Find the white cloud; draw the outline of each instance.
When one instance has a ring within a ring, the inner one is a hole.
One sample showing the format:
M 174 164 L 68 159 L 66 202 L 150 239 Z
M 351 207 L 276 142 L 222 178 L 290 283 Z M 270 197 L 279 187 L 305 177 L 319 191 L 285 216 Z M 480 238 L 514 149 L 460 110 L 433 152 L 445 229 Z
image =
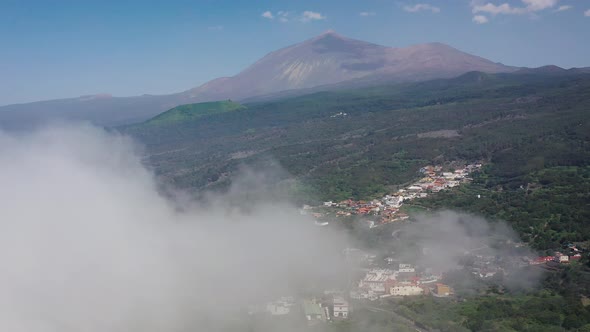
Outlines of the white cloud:
M 472 13 L 486 13 L 494 15 L 503 14 L 521 14 L 525 13 L 524 8 L 515 8 L 506 3 L 500 5 L 496 5 L 491 3 L 487 3 L 482 5 L 474 5 L 472 9 Z
M 584 12 L 584 16 L 589 17 L 590 17 L 590 9 L 589 9 Z
M 358 14 L 362 17 L 365 17 L 374 16 L 377 14 L 374 12 L 369 12 L 363 11 L 365 12 L 361 12 Z
M 266 11 L 262 13 L 261 16 L 268 19 L 274 19 L 274 16 L 271 11 Z
M 0 198 L 3 203 L 0 212 L 0 259 L 3 269 L 0 275 L 0 331 L 26 332 L 98 332 L 224 331 L 234 324 L 233 317 L 240 317 L 241 309 L 250 304 L 263 303 L 277 294 L 297 294 L 298 285 L 315 285 L 319 281 L 325 286 L 339 284 L 346 273 L 344 262 L 334 264 L 348 241 L 345 234 L 315 227 L 313 219 L 302 215 L 287 203 L 274 203 L 273 195 L 254 188 L 269 175 L 267 171 L 233 180 L 227 195 L 215 195 L 205 202 L 190 202 L 181 195 L 166 194 L 155 177 L 143 164 L 140 149 L 127 138 L 88 126 L 52 128 L 24 135 L 10 135 L 0 132 Z M 257 190 L 261 196 L 259 201 L 247 202 Z
M 301 20 L 303 22 L 307 22 L 319 20 L 325 20 L 326 18 L 327 17 L 318 12 L 308 11 L 304 11 L 302 15 Z
M 489 22 L 488 18 L 486 16 L 480 15 L 475 15 L 472 20 L 476 23 L 479 24 L 484 24 Z
M 489 2 L 485 2 L 477 0 L 471 1 L 472 13 L 487 13 L 495 16 L 500 14 L 509 15 L 515 15 L 530 14 L 550 8 L 554 7 L 557 4 L 559 0 L 522 0 L 523 6 L 518 7 L 512 6 L 508 3 L 496 4 Z
M 270 11 L 266 11 L 261 14 L 261 16 L 267 19 L 272 20 L 276 20 L 282 23 L 286 23 L 292 21 L 296 21 L 305 23 L 313 21 L 324 20 L 326 19 L 326 16 L 318 12 L 310 11 L 305 11 L 300 14 L 293 12 L 285 11 L 281 10 L 274 13 Z M 370 14 L 375 14 L 373 13 L 367 13 Z
M 526 8 L 531 11 L 537 11 L 546 9 L 554 7 L 560 1 L 558 0 L 521 0 L 526 4 Z
M 278 11 L 277 14 L 278 20 L 283 23 L 285 23 L 289 21 L 289 18 L 290 12 L 284 11 Z
M 558 12 L 569 10 L 573 8 L 573 6 L 569 5 L 563 5 L 559 7 L 555 10 Z
M 433 6 L 429 4 L 415 4 L 417 5 L 410 6 L 408 5 L 403 7 L 404 10 L 408 12 L 413 12 L 411 13 L 422 11 L 430 11 L 434 13 L 436 13 L 440 12 L 440 8 L 438 7 Z

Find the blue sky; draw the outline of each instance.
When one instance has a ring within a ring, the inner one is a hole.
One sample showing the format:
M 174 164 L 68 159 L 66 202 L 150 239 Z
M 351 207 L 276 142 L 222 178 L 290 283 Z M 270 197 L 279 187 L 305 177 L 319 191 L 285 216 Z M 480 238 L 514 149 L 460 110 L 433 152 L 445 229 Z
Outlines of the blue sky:
M 101 93 L 108 93 L 118 96 L 173 93 L 185 90 L 217 77 L 234 75 L 270 51 L 310 38 L 331 28 L 344 35 L 388 46 L 401 46 L 434 41 L 445 43 L 464 51 L 510 65 L 533 67 L 548 64 L 570 67 L 590 66 L 590 0 L 421 0 L 417 1 L 375 0 L 330 0 L 254 1 L 250 0 L 134 1 L 85 0 L 53 1 L 1 0 L 0 5 L 0 105 Z

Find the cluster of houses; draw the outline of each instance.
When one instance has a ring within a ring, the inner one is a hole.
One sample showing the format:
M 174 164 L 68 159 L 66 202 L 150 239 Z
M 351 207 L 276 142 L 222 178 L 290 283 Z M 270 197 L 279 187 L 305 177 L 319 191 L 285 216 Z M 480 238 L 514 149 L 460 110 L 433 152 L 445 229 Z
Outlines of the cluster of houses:
M 563 264 L 571 263 L 569 262 L 580 260 L 582 257 L 583 249 L 579 249 L 576 245 L 572 244 L 568 244 L 565 249 L 561 251 L 557 251 L 551 256 L 541 256 L 530 260 L 529 264 L 533 265 L 537 265 L 544 264 L 551 262 Z
M 469 176 L 473 171 L 480 169 L 483 166 L 479 163 L 466 165 L 457 169 L 444 171 L 442 166 L 427 166 L 420 169 L 422 177 L 417 181 L 406 187 L 379 199 L 368 201 L 361 200 L 357 201 L 351 199 L 338 202 L 327 201 L 323 203 L 323 207 L 337 208 L 336 216 L 343 216 L 359 215 L 364 216 L 376 216 L 377 220 L 371 220 L 367 221 L 370 227 L 376 227 L 383 224 L 405 220 L 409 218 L 407 214 L 400 211 L 401 206 L 406 202 L 419 198 L 427 197 L 429 193 L 435 193 L 445 189 L 451 188 L 472 180 Z M 323 215 L 317 212 L 312 214 L 315 218 L 321 218 Z M 327 223 L 317 222 L 319 226 L 327 225 Z M 303 210 L 312 208 L 307 206 Z
M 312 324 L 316 322 L 324 322 L 334 320 L 347 319 L 349 316 L 349 312 L 350 308 L 349 303 L 342 295 L 333 294 L 327 298 L 306 300 L 303 301 L 303 312 L 307 321 Z
M 370 269 L 359 282 L 356 290 L 351 291 L 351 298 L 375 300 L 382 298 L 393 296 L 408 296 L 431 295 L 437 297 L 447 297 L 453 294 L 453 290 L 449 286 L 439 282 L 441 276 L 426 274 L 419 274 L 411 264 L 399 264 L 398 269 L 378 268 Z
M 291 296 L 286 296 L 278 299 L 278 300 L 267 303 L 264 310 L 265 311 L 273 316 L 280 316 L 289 314 L 296 303 L 295 299 Z M 262 311 L 258 308 L 254 308 L 254 309 L 250 311 L 252 313 L 258 312 Z
M 272 316 L 303 315 L 307 321 L 311 324 L 319 322 L 324 322 L 336 320 L 347 319 L 349 316 L 350 307 L 348 302 L 340 292 L 326 292 L 323 296 L 316 298 L 297 300 L 291 296 L 286 296 L 270 302 L 263 306 L 251 306 L 249 309 L 249 314 L 267 314 Z
M 344 117 L 348 116 L 348 114 L 344 112 L 340 112 L 336 113 L 330 116 L 332 118 Z

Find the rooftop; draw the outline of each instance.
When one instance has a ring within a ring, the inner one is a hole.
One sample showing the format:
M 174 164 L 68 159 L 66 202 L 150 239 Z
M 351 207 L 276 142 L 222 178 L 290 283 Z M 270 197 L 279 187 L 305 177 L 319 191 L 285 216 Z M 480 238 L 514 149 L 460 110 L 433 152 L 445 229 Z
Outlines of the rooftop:
M 307 315 L 322 315 L 325 313 L 322 309 L 319 304 L 318 305 L 315 301 L 309 300 L 304 300 L 303 302 L 303 306 L 304 314 Z

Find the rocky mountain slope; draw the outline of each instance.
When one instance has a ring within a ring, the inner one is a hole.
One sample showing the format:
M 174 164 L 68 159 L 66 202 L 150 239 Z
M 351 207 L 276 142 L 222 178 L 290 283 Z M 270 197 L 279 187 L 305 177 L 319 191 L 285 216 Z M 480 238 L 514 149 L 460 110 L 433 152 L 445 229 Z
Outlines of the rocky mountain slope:
M 304 89 L 362 79 L 366 81 L 387 79 L 391 81 L 414 81 L 452 77 L 471 71 L 494 73 L 514 71 L 514 68 L 462 52 L 449 46 L 439 43 L 420 44 L 403 48 L 392 48 L 352 39 L 339 35 L 331 30 L 319 36 L 301 43 L 278 50 L 267 55 L 234 77 L 223 78 L 212 81 L 184 93 L 192 98 L 209 99 L 242 98 L 290 90 Z

